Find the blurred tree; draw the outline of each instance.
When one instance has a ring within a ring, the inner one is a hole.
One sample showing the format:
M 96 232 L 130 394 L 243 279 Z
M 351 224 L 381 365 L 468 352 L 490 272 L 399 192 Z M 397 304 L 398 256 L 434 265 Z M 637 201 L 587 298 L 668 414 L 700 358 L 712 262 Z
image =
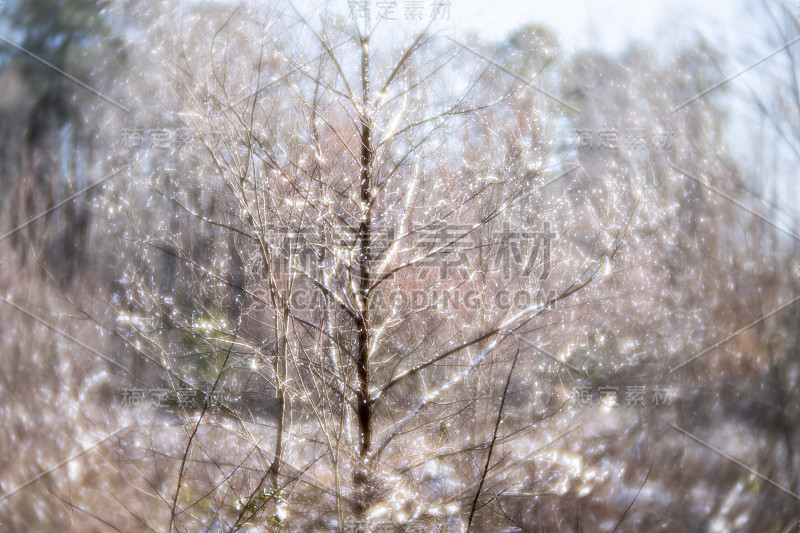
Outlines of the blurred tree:
M 67 76 L 73 77 L 91 86 L 103 87 L 121 60 L 117 55 L 121 41 L 110 36 L 111 25 L 106 0 L 44 0 L 40 2 L 15 1 L 5 6 L 9 30 L 8 37 L 18 48 L 7 43 L 0 43 L 0 63 L 6 65 L 0 77 L 0 84 L 13 89 L 5 93 L 0 104 L 1 139 L 0 182 L 8 193 L 2 198 L 10 227 L 15 227 L 99 178 L 95 173 L 98 163 L 104 160 L 107 154 L 92 124 L 99 118 L 98 107 L 102 101 Z M 72 278 L 80 261 L 85 260 L 86 239 L 91 217 L 83 197 L 68 203 L 48 217 L 14 235 L 13 239 L 25 255 L 31 245 L 40 254 L 44 265 L 60 279 Z

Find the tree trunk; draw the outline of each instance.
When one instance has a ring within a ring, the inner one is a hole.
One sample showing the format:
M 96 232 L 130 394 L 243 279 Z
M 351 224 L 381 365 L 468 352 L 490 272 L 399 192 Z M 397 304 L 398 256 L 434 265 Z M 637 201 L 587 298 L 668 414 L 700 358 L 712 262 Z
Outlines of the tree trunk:
M 371 418 L 369 352 L 370 354 L 370 329 L 368 313 L 368 304 L 371 273 L 371 262 L 370 245 L 371 237 L 372 171 L 371 167 L 374 155 L 374 149 L 372 145 L 371 118 L 368 111 L 370 98 L 369 73 L 369 20 L 361 42 L 362 53 L 361 62 L 362 101 L 360 115 L 361 130 L 360 185 L 361 219 L 358 232 L 357 287 L 356 299 L 358 308 L 356 321 L 357 335 L 357 373 L 358 385 L 356 389 L 358 432 L 360 441 L 359 462 L 354 471 L 355 513 L 357 522 L 362 525 L 364 516 L 370 505 L 372 485 L 369 460 L 372 436 Z

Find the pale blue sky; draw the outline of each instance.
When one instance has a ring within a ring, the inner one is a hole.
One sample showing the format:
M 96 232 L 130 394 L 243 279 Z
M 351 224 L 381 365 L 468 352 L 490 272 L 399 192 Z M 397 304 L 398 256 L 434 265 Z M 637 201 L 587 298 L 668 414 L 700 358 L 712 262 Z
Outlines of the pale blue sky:
M 677 45 L 693 36 L 699 31 L 719 49 L 733 51 L 752 41 L 759 29 L 752 13 L 747 12 L 746 5 L 759 4 L 756 0 L 409 0 L 289 0 L 307 16 L 313 19 L 322 9 L 348 17 L 348 7 L 369 4 L 373 20 L 392 3 L 397 21 L 388 24 L 421 29 L 430 19 L 434 2 L 450 3 L 448 20 L 436 20 L 432 29 L 441 30 L 453 29 L 478 31 L 483 39 L 499 39 L 515 28 L 530 22 L 546 25 L 555 31 L 564 52 L 589 49 L 611 53 L 619 52 L 633 39 L 651 44 L 661 42 Z M 406 11 L 415 5 L 419 6 L 422 20 L 409 24 Z
M 451 22 L 460 26 L 478 29 L 485 37 L 500 37 L 511 29 L 527 21 L 543 23 L 555 30 L 563 47 L 569 50 L 584 48 L 600 49 L 610 52 L 620 51 L 630 39 L 649 41 L 688 34 L 699 28 L 705 35 L 714 35 L 715 39 L 734 40 L 748 31 L 747 18 L 744 14 L 743 0 L 664 0 L 654 1 L 544 0 L 451 0 Z

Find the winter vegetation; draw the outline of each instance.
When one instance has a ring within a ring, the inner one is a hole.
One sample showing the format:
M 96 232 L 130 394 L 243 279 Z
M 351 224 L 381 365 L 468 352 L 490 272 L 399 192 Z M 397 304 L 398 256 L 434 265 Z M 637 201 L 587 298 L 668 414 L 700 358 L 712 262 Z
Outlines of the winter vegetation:
M 789 532 L 800 525 L 800 220 L 796 202 L 800 150 L 800 22 L 793 4 L 753 3 L 752 56 L 736 57 L 700 35 L 657 49 L 634 43 L 616 57 L 589 50 L 567 52 L 552 29 L 524 24 L 499 41 L 439 25 L 427 4 L 421 24 L 387 20 L 385 2 L 325 4 L 317 11 L 283 2 L 210 2 L 42 0 L 5 2 L 0 27 L 0 421 L 0 531 L 299 531 L 377 532 L 592 531 Z

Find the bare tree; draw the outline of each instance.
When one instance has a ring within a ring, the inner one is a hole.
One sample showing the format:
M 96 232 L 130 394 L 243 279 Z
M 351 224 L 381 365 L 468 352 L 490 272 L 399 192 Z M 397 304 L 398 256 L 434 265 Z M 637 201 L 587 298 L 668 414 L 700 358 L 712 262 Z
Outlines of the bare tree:
M 630 221 L 621 211 L 603 221 L 603 240 L 585 248 L 560 241 L 559 221 L 573 218 L 575 206 L 544 187 L 559 169 L 548 167 L 548 119 L 563 103 L 498 67 L 490 47 L 477 42 L 454 42 L 423 30 L 399 41 L 381 26 L 330 19 L 320 26 L 293 12 L 277 14 L 241 6 L 203 23 L 173 19 L 155 39 L 170 46 L 154 50 L 165 75 L 161 100 L 171 120 L 190 131 L 197 148 L 174 162 L 174 171 L 135 161 L 134 172 L 152 171 L 156 191 L 173 223 L 150 219 L 153 209 L 130 213 L 133 255 L 165 262 L 160 274 L 130 273 L 129 298 L 145 316 L 160 317 L 161 327 L 137 332 L 148 355 L 176 392 L 186 386 L 220 393 L 273 395 L 271 445 L 250 442 L 267 466 L 241 467 L 214 492 L 219 519 L 236 529 L 252 523 L 283 523 L 290 507 L 304 510 L 302 493 L 329 502 L 339 528 L 372 528 L 375 524 L 473 519 L 492 464 L 473 470 L 472 458 L 530 433 L 529 421 L 520 420 L 511 432 L 498 431 L 514 368 L 504 372 L 524 342 L 536 344 L 557 319 L 556 309 L 593 285 L 625 241 Z M 192 471 L 192 448 L 204 449 L 200 428 L 209 412 L 204 406 L 188 431 L 176 483 L 167 499 L 173 528 L 182 514 L 181 492 Z M 438 463 L 459 470 L 460 483 L 430 471 Z M 247 417 L 231 403 L 222 407 L 244 426 Z M 201 227 L 209 227 L 209 242 L 187 240 Z M 235 518 L 223 514 L 232 497 L 240 503 Z M 330 516 L 305 516 L 330 527 Z
M 110 177 L 81 199 L 90 249 L 71 286 L 38 254 L 60 229 L 46 212 L 1 245 L 3 269 L 0 311 L 4 327 L 0 396 L 4 402 L 2 448 L 20 450 L 2 462 L 1 528 L 55 528 L 67 520 L 82 530 L 227 531 L 423 531 L 652 530 L 782 529 L 795 519 L 796 451 L 797 316 L 785 298 L 798 284 L 774 265 L 792 258 L 792 225 L 726 145 L 726 88 L 719 53 L 701 39 L 657 54 L 638 45 L 613 58 L 593 51 L 567 55 L 547 28 L 527 25 L 498 42 L 389 22 L 366 6 L 348 20 L 325 13 L 314 19 L 280 5 L 125 2 L 114 9 L 130 26 L 122 36 L 130 66 L 119 79 L 130 113 L 89 106 L 94 167 L 109 166 Z M 758 110 L 791 139 L 791 76 L 772 97 L 756 90 Z M 25 185 L 33 215 L 55 202 Z M 717 451 L 739 457 L 731 433 L 757 458 L 736 463 Z M 13 228 L 24 222 L 27 206 L 3 218 Z M 57 445 L 42 444 L 48 433 L 69 437 Z

